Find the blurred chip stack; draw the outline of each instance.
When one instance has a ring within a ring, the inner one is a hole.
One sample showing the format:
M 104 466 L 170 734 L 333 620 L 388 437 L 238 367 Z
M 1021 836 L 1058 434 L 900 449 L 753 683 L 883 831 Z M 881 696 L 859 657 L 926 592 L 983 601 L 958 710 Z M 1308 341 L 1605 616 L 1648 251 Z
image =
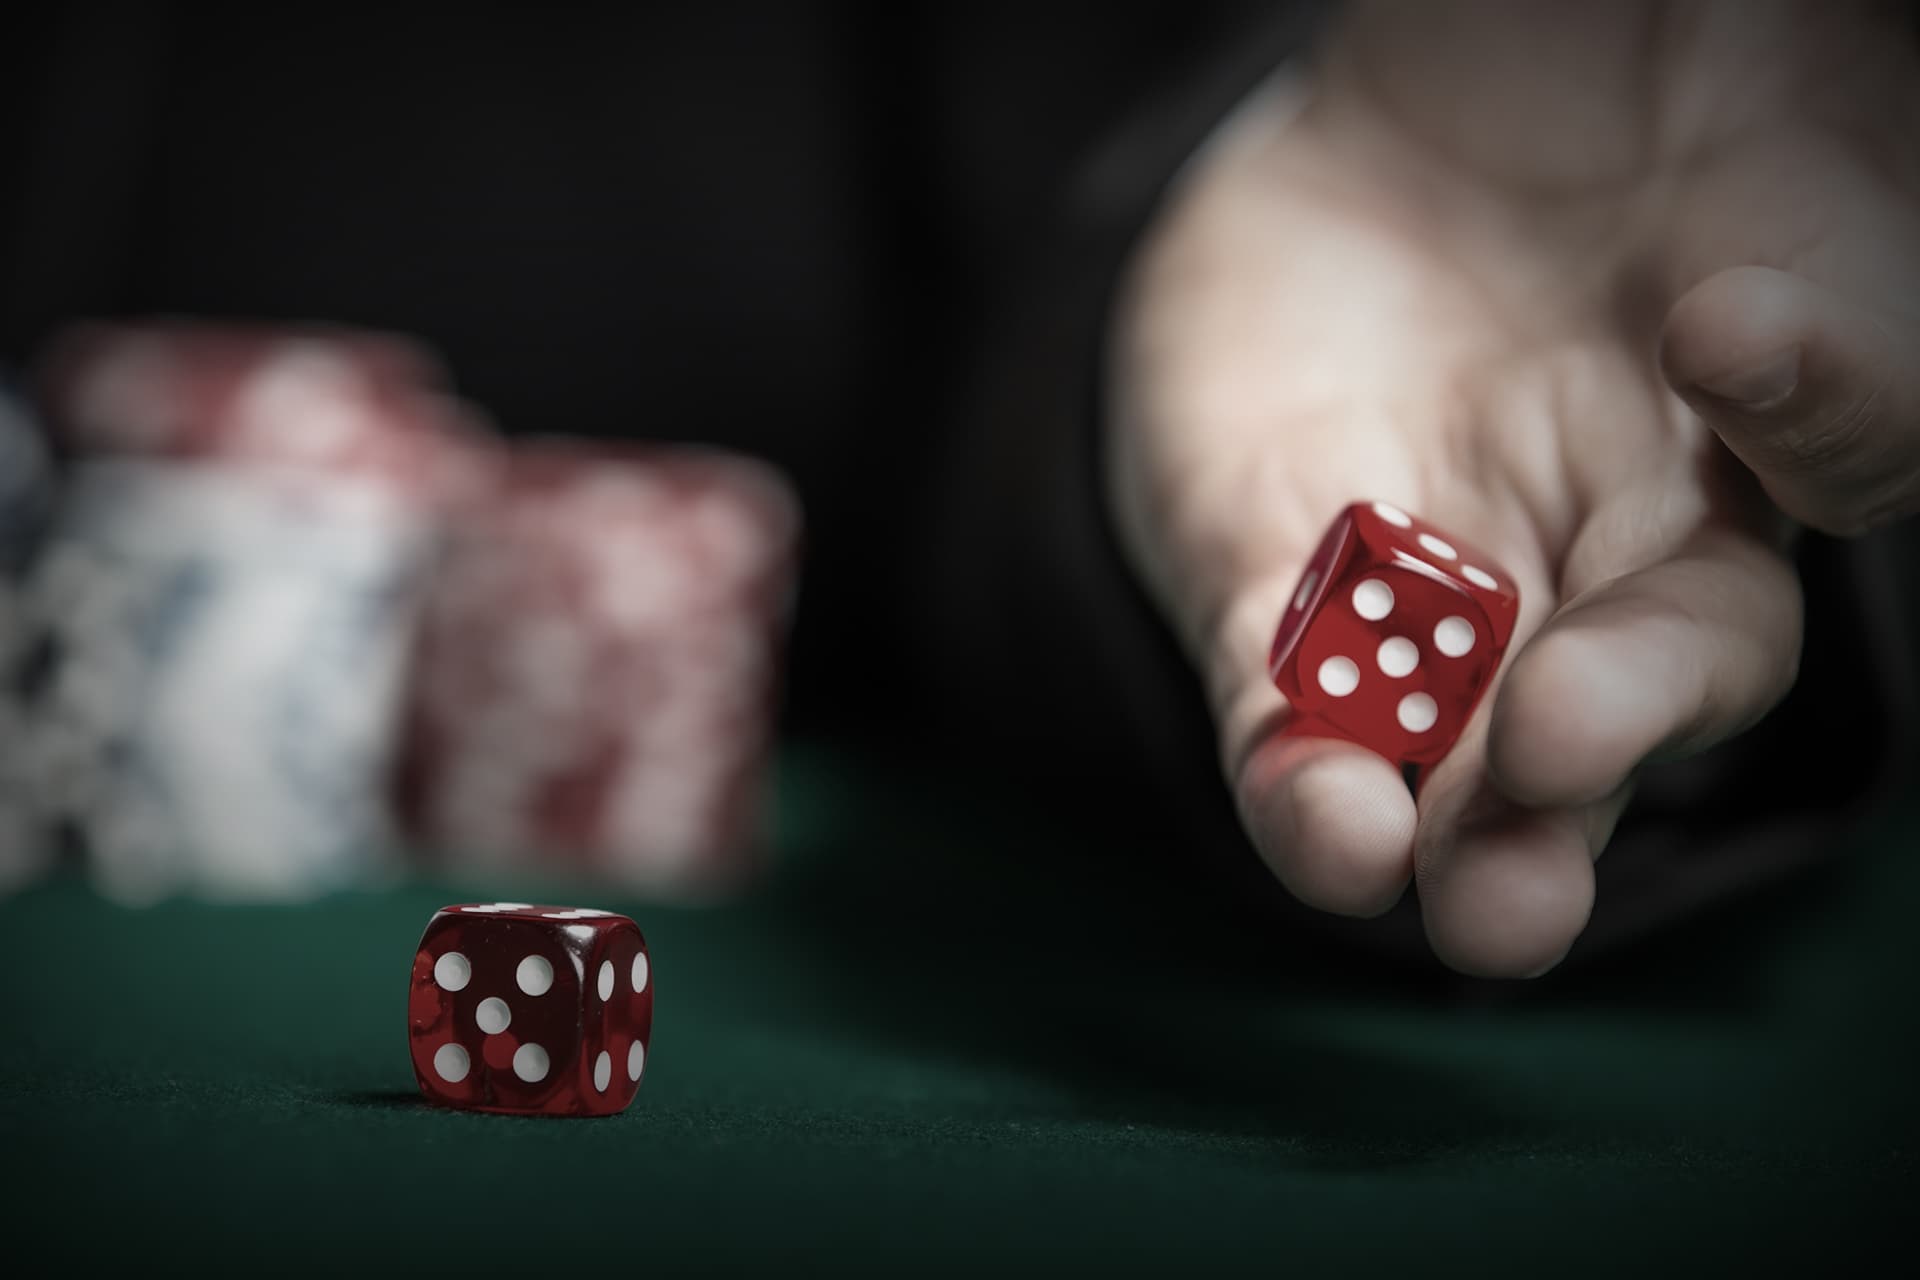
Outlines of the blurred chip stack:
M 538 860 L 656 897 L 698 899 L 736 889 L 757 871 L 786 625 L 795 588 L 799 512 L 794 494 L 776 472 L 738 456 L 686 449 L 617 449 L 554 441 L 521 450 L 505 465 L 491 500 L 457 523 L 422 614 L 399 791 L 400 809 L 416 842 L 447 857 L 492 866 Z
M 175 325 L 86 330 L 63 343 L 50 363 L 44 401 L 59 443 L 74 456 L 61 501 L 23 595 L 37 655 L 24 683 L 24 722 L 7 750 L 15 789 L 6 806 L 31 813 L 41 841 L 73 847 L 103 890 L 125 901 L 147 901 L 179 890 L 238 899 L 295 899 L 365 880 L 389 862 L 394 844 L 383 797 L 419 585 L 445 514 L 484 490 L 493 457 L 467 411 L 443 391 L 432 362 L 409 346 L 377 336 L 261 332 Z

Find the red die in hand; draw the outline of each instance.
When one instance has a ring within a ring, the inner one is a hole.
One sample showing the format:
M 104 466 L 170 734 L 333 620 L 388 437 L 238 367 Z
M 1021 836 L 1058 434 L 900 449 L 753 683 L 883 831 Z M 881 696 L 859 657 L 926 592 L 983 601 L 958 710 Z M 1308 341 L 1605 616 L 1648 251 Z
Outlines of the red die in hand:
M 633 920 L 603 910 L 500 903 L 449 906 L 436 913 L 425 930 L 413 964 L 409 1003 L 411 1057 L 420 1089 L 430 1101 L 464 1109 L 525 1114 L 602 1115 L 620 1112 L 632 1101 L 642 1074 L 652 1021 L 653 993 L 646 942 Z
M 1304 572 L 1275 635 L 1268 672 L 1295 709 L 1300 731 L 1350 739 L 1397 763 L 1433 763 L 1449 750 L 1488 686 L 1513 633 L 1519 593 L 1512 579 L 1483 553 L 1386 503 L 1353 503 L 1335 519 Z

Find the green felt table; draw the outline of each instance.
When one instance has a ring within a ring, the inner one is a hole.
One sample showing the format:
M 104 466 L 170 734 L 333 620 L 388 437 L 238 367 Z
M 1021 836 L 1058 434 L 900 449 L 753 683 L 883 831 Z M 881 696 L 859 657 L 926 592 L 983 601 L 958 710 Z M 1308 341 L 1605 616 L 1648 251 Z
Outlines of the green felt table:
M 543 1120 L 450 1113 L 417 1100 L 404 1042 L 404 983 L 421 926 L 441 903 L 539 885 L 419 883 L 278 909 L 179 903 L 129 911 L 62 881 L 0 903 L 0 1108 L 7 1256 L 45 1249 L 64 1265 L 162 1266 L 207 1257 L 257 1274 L 413 1266 L 444 1276 L 526 1269 L 560 1253 L 605 1271 L 753 1270 L 811 1257 L 862 1271 L 1028 1269 L 1044 1260 L 1098 1261 L 1110 1270 L 1610 1272 L 1663 1259 L 1775 1264 L 1857 1253 L 1897 1232 L 1917 1169 L 1914 903 L 1920 896 L 1920 813 L 1879 822 L 1842 870 L 1653 944 L 1628 961 L 1534 985 L 1515 998 L 1462 998 L 1349 971 L 1313 947 L 1260 949 L 1148 875 L 1088 875 L 1077 823 L 1032 814 L 973 780 L 796 746 L 782 761 L 780 872 L 744 901 L 692 910 L 625 903 L 650 936 L 659 1001 L 647 1079 L 633 1107 L 610 1120 Z

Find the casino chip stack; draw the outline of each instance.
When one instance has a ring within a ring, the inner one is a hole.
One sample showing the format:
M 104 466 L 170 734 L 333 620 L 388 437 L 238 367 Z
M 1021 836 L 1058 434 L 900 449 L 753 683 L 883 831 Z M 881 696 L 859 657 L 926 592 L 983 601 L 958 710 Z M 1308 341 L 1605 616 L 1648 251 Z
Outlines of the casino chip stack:
M 491 456 L 424 356 L 392 340 L 167 326 L 83 331 L 58 349 L 46 386 L 49 419 L 77 461 L 24 597 L 39 652 L 12 771 L 34 805 L 43 837 L 76 846 L 101 889 L 125 901 L 146 901 L 178 891 L 238 899 L 296 899 L 361 881 L 387 863 L 392 845 L 383 797 L 418 586 L 444 512 L 483 487 Z
M 39 432 L 18 402 L 0 387 L 0 893 L 23 884 L 43 871 L 51 852 L 38 837 L 31 809 L 16 798 L 25 788 L 9 776 L 9 767 L 17 757 L 6 748 L 22 734 L 22 716 L 13 685 L 4 675 L 20 671 L 26 662 L 28 635 L 19 588 L 19 574 L 36 541 L 45 512 L 50 480 L 48 463 Z
M 795 586 L 799 507 L 785 481 L 765 466 L 731 455 L 691 450 L 615 450 L 557 441 L 521 451 L 506 465 L 493 498 L 460 524 L 425 606 L 410 701 L 399 806 L 417 843 L 447 856 L 494 865 L 525 861 L 569 864 L 587 874 L 657 898 L 704 898 L 741 886 L 759 866 L 763 798 L 786 623 Z

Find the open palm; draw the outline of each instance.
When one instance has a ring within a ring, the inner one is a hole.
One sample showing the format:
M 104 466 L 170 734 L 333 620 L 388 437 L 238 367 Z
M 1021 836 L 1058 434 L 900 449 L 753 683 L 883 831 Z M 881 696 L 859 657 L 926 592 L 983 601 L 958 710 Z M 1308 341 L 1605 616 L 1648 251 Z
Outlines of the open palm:
M 1798 665 L 1802 601 L 1787 552 L 1796 521 L 1845 535 L 1911 511 L 1920 492 L 1920 105 L 1904 38 L 1866 11 L 1649 4 L 1571 8 L 1547 5 L 1356 6 L 1293 102 L 1258 102 L 1200 165 L 1141 251 L 1117 325 L 1109 492 L 1128 551 L 1206 676 L 1229 778 L 1251 839 L 1289 889 L 1310 904 L 1354 915 L 1384 911 L 1416 880 L 1429 939 L 1443 960 L 1470 973 L 1519 976 L 1550 969 L 1578 937 L 1593 903 L 1593 869 L 1644 760 L 1705 749 L 1752 724 L 1787 691 Z M 1394 767 L 1354 746 L 1283 733 L 1289 711 L 1264 670 L 1273 625 L 1328 519 L 1354 498 L 1385 498 L 1495 553 L 1522 588 L 1522 614 L 1501 680 L 1450 754 L 1411 796 Z

